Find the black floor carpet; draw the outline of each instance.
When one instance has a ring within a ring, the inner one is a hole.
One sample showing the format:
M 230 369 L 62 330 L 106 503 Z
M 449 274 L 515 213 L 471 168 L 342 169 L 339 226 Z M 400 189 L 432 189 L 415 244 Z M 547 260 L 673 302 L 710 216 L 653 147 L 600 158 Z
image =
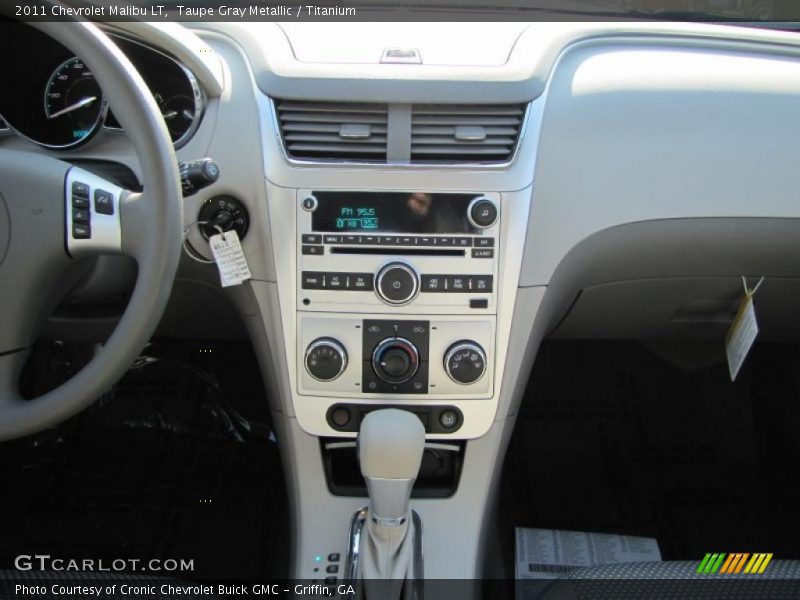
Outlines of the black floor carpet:
M 689 372 L 672 366 L 636 343 L 608 342 L 549 342 L 543 345 L 535 365 L 505 462 L 499 511 L 504 561 L 513 570 L 513 526 L 521 526 L 629 534 L 656 537 L 664 559 L 700 559 L 707 552 L 773 552 L 777 558 L 800 558 L 800 427 L 800 351 L 793 345 L 757 345 L 736 382 L 731 383 L 724 363 Z
M 170 574 L 187 579 L 272 577 L 285 575 L 288 542 L 286 492 L 278 451 L 270 430 L 267 403 L 251 348 L 244 344 L 221 342 L 178 342 L 158 341 L 145 350 L 144 356 L 116 387 L 83 414 L 48 432 L 0 445 L 0 476 L 4 482 L 0 503 L 0 568 L 11 568 L 14 555 L 43 553 L 62 558 L 193 559 L 194 571 Z M 49 346 L 39 352 L 28 372 L 28 383 L 35 388 L 47 387 L 53 379 L 69 373 L 81 359 L 72 349 Z

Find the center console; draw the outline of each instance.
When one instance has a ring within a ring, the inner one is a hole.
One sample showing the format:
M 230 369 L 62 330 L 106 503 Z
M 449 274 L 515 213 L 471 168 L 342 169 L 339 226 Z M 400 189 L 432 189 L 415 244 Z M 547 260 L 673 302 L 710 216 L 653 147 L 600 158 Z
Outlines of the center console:
M 501 196 L 496 193 L 465 193 L 298 190 L 296 200 L 297 387 L 299 395 L 328 401 L 321 414 L 330 430 L 344 433 L 357 431 L 361 418 L 378 406 L 399 405 L 417 412 L 429 433 L 455 434 L 465 422 L 464 410 L 456 401 L 467 400 L 479 403 L 493 397 L 500 232 Z

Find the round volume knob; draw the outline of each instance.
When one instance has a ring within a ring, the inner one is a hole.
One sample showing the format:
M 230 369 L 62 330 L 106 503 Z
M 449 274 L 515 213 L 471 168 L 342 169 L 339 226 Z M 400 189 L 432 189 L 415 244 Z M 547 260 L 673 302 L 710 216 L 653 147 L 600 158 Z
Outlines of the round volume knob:
M 478 197 L 471 201 L 468 207 L 467 216 L 470 223 L 475 227 L 479 229 L 484 229 L 493 225 L 497 219 L 498 215 L 498 209 L 495 203 L 487 197 Z
M 374 288 L 377 294 L 384 302 L 394 305 L 403 305 L 414 299 L 419 291 L 419 276 L 411 266 L 402 262 L 393 262 L 383 266 L 376 274 Z
M 402 384 L 412 379 L 418 370 L 419 362 L 419 356 L 416 347 L 409 341 L 403 338 L 388 338 L 378 344 L 372 354 L 372 366 L 377 376 L 386 383 L 395 384 Z
M 343 373 L 347 365 L 347 354 L 345 349 L 337 340 L 330 338 L 318 338 L 309 345 L 305 354 L 305 367 L 310 376 L 319 381 L 333 381 Z
M 474 383 L 481 379 L 486 369 L 486 355 L 481 346 L 475 342 L 468 340 L 461 340 L 451 345 L 445 353 L 444 362 L 445 371 L 454 382 L 465 385 Z

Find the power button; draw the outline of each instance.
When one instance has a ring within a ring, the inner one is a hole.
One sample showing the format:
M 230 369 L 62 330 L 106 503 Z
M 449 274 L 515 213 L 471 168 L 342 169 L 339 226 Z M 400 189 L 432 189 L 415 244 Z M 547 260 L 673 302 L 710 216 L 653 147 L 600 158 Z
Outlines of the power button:
M 309 212 L 313 212 L 318 207 L 318 201 L 316 197 L 312 195 L 309 195 L 302 200 L 302 205 L 303 209 Z

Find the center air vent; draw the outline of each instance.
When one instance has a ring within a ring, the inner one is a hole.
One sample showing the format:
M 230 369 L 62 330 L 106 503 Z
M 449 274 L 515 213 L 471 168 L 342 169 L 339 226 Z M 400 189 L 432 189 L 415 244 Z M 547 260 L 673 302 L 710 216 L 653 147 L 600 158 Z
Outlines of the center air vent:
M 386 162 L 388 109 L 386 104 L 340 103 L 280 100 L 275 102 L 284 144 L 288 157 L 302 159 L 350 161 Z
M 489 163 L 506 162 L 512 158 L 518 140 L 525 112 L 525 105 L 421 105 L 414 105 L 412 110 L 411 161 L 415 163 Z

